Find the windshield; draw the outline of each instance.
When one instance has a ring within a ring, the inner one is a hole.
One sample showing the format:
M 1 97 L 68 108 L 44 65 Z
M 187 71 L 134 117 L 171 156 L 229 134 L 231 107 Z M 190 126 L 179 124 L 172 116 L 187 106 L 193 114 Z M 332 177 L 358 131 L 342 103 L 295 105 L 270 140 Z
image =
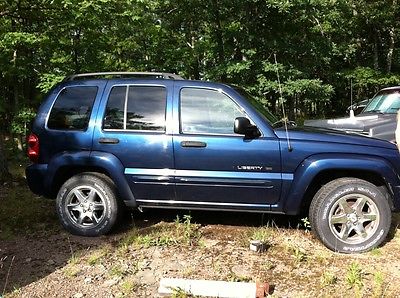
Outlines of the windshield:
M 370 102 L 365 108 L 363 112 L 372 113 L 376 112 L 377 113 L 397 113 L 400 107 L 400 90 L 385 90 L 387 91 L 382 91 L 377 94 Z
M 268 121 L 271 125 L 279 121 L 270 111 L 253 96 L 245 90 L 242 88 L 236 86 L 232 86 L 237 92 L 248 100 L 248 101 L 262 117 Z

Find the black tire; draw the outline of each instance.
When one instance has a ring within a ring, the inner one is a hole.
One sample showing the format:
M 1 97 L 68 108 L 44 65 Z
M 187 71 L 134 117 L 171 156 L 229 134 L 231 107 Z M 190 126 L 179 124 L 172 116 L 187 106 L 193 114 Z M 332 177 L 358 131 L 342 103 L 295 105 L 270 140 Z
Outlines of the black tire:
M 76 235 L 87 236 L 98 236 L 108 233 L 113 227 L 118 219 L 121 208 L 116 195 L 116 189 L 111 179 L 103 174 L 87 172 L 79 174 L 72 177 L 63 184 L 58 193 L 56 200 L 56 211 L 63 227 L 71 233 Z
M 323 186 L 315 195 L 311 203 L 309 214 L 310 221 L 313 232 L 324 244 L 328 248 L 336 252 L 347 253 L 358 253 L 367 251 L 377 247 L 384 241 L 390 228 L 391 222 L 391 210 L 388 200 L 378 187 L 366 181 L 355 178 L 341 178 L 332 181 Z

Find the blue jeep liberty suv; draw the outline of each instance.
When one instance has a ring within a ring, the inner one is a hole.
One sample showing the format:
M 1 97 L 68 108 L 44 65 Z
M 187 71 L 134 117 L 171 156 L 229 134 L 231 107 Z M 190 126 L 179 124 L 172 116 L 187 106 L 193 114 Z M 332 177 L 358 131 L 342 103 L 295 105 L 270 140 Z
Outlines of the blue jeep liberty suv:
M 70 76 L 51 90 L 39 109 L 28 138 L 28 155 L 33 163 L 25 170 L 28 183 L 34 193 L 56 199 L 57 213 L 64 228 L 76 235 L 95 236 L 109 232 L 115 224 L 122 209 L 126 206 L 136 208 L 176 208 L 210 210 L 244 211 L 295 215 L 307 211 L 313 232 L 329 249 L 342 253 L 363 252 L 376 247 L 384 241 L 390 228 L 392 212 L 400 210 L 400 156 L 395 143 L 363 136 L 313 128 L 284 127 L 270 112 L 239 88 L 212 82 L 185 80 L 176 75 L 165 73 L 95 73 Z

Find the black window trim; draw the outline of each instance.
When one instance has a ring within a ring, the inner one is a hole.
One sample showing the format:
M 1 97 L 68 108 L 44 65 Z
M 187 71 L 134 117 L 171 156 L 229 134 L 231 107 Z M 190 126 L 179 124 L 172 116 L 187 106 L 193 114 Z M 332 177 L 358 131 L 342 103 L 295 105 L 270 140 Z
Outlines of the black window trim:
M 185 133 L 182 131 L 181 100 L 181 93 L 183 89 L 201 89 L 205 90 L 216 91 L 226 96 L 233 101 L 233 102 L 246 117 L 253 123 L 257 125 L 257 123 L 247 114 L 245 109 L 232 97 L 223 90 L 221 88 L 217 88 L 200 86 L 182 86 L 179 91 L 179 99 L 178 103 L 179 115 L 179 135 L 193 135 L 202 136 L 200 135 L 209 136 L 214 136 L 235 137 L 242 137 L 244 136 L 239 134 L 233 133 L 229 134 L 215 133 L 199 133 L 193 132 L 189 133 Z M 259 137 L 263 137 L 263 134 L 260 129 L 261 136 Z
M 115 132 L 136 133 L 147 133 L 166 134 L 167 129 L 166 128 L 167 123 L 168 89 L 165 85 L 157 84 L 146 84 L 140 83 L 142 84 L 115 84 L 111 86 L 105 100 L 106 100 L 103 113 L 101 120 L 101 132 Z M 126 129 L 127 113 L 127 108 L 129 92 L 129 86 L 142 87 L 163 87 L 166 91 L 166 95 L 165 102 L 166 100 L 165 109 L 165 126 L 163 131 L 149 130 L 144 130 Z M 114 87 L 127 87 L 126 90 L 124 106 L 124 129 L 104 129 L 103 124 L 107 105 L 111 92 Z
M 93 108 L 95 105 L 96 100 L 98 96 L 100 87 L 97 85 L 91 85 L 73 84 L 75 85 L 70 85 L 62 87 L 58 93 L 57 91 L 57 93 L 46 116 L 45 125 L 45 129 L 51 131 L 56 131 L 75 132 L 87 132 L 89 128 L 90 121 L 93 113 Z M 49 128 L 48 125 L 49 118 L 55 104 L 61 93 L 66 89 L 73 87 L 93 87 L 97 88 L 96 96 L 95 96 L 91 110 L 87 127 L 84 129 L 59 129 Z

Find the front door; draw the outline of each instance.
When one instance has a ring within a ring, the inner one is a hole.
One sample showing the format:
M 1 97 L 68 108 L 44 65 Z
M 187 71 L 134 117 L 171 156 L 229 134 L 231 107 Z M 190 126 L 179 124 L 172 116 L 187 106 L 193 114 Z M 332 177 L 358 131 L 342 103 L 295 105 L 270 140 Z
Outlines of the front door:
M 177 201 L 194 206 L 200 204 L 206 206 L 231 209 L 237 207 L 260 208 L 270 206 L 279 200 L 281 185 L 281 173 L 279 143 L 275 136 L 271 137 L 262 136 L 254 139 L 247 139 L 242 135 L 235 134 L 233 130 L 235 117 L 249 117 L 240 106 L 225 93 L 219 90 L 189 87 L 176 90 L 175 96 L 180 98 L 174 102 L 179 106 L 179 133 L 174 134 L 175 174 Z

